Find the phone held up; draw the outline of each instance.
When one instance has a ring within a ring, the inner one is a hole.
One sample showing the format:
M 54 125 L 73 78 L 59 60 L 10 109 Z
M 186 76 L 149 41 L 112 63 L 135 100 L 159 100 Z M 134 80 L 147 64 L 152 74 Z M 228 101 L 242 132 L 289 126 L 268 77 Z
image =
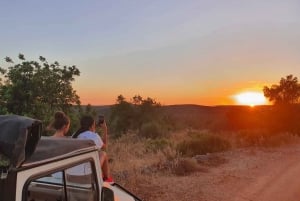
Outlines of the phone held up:
M 104 123 L 104 115 L 99 115 L 98 118 L 98 126 L 102 126 L 100 125 Z

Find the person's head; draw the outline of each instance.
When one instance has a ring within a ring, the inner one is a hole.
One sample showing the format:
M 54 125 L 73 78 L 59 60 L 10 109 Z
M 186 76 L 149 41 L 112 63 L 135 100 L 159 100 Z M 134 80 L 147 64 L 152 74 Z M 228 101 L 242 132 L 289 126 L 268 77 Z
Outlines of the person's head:
M 74 133 L 72 137 L 75 138 L 77 138 L 79 134 L 80 134 L 86 131 L 94 131 L 95 133 L 95 121 L 93 117 L 89 115 L 85 115 L 81 117 L 80 122 L 80 128 Z
M 80 121 L 81 129 L 84 130 L 88 130 L 95 131 L 95 119 L 90 115 L 85 115 L 81 117 Z
M 54 115 L 54 119 L 50 126 L 50 128 L 55 129 L 57 131 L 63 131 L 64 135 L 65 134 L 68 132 L 70 125 L 70 120 L 68 116 L 63 112 L 61 111 L 57 111 Z

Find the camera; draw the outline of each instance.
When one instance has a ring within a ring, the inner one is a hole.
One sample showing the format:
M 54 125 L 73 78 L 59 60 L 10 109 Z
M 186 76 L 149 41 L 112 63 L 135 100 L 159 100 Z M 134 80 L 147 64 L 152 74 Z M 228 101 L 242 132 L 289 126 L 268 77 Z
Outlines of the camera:
M 103 115 L 99 115 L 98 118 L 98 124 L 99 126 L 104 123 L 104 116 Z

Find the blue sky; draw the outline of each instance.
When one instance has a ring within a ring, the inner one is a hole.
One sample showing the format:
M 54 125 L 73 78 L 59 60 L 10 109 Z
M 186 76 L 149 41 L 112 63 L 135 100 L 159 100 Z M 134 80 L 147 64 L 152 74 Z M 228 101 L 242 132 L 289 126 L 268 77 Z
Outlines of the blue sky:
M 202 0 L 194 1 L 189 0 L 185 1 L 168 0 L 160 1 L 129 0 L 117 1 L 35 1 L 31 0 L 23 1 L 7 1 L 0 1 L 0 58 L 7 56 L 16 58 L 19 53 L 23 53 L 29 59 L 37 59 L 40 54 L 52 62 L 56 60 L 65 65 L 77 65 L 81 72 L 81 76 L 75 80 L 74 87 L 84 103 L 91 103 L 95 105 L 109 104 L 113 103 L 118 95 L 122 94 L 129 99 L 134 95 L 139 94 L 144 97 L 152 97 L 165 104 L 189 103 L 206 105 L 231 104 L 230 97 L 238 92 L 253 90 L 261 90 L 262 86 L 278 82 L 280 78 L 290 74 L 299 76 L 300 52 L 300 2 L 291 0 L 283 1 L 276 0 L 262 1 L 224 0 L 206 1 Z M 0 65 L 6 66 L 2 58 Z

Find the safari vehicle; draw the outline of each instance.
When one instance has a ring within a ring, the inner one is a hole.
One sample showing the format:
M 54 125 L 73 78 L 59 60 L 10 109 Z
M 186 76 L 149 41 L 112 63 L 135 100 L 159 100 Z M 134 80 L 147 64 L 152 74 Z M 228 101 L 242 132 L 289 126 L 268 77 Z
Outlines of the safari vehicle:
M 42 124 L 40 121 L 21 116 L 11 115 L 0 115 L 0 201 L 117 201 L 140 201 L 140 199 L 116 183 L 110 182 L 110 183 L 102 181 L 102 174 L 99 160 L 98 149 L 92 140 L 66 139 L 46 137 L 41 137 Z M 82 167 L 87 174 L 79 175 L 74 173 Z

